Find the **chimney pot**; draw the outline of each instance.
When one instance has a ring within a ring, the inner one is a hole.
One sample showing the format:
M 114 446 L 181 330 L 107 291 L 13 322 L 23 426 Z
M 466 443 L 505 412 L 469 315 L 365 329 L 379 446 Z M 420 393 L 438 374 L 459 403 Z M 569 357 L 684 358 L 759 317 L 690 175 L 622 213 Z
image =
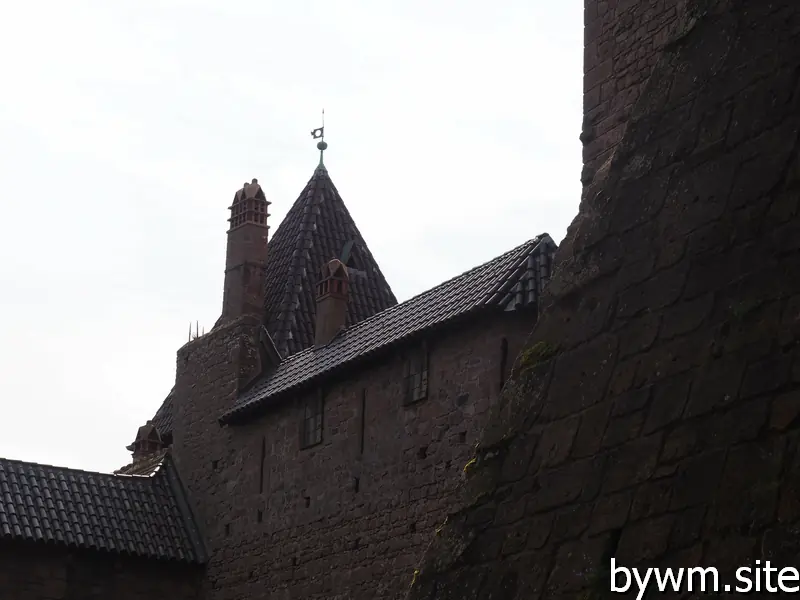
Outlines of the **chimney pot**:
M 223 306 L 221 319 L 227 320 L 237 318 L 243 315 L 263 315 L 264 283 L 268 236 L 268 210 L 269 202 L 264 195 L 255 193 L 258 189 L 245 182 L 241 189 L 237 191 L 230 209 L 230 227 L 227 234 L 226 266 L 223 294 Z M 257 185 L 257 179 L 253 178 L 252 183 Z
M 349 289 L 349 278 L 346 266 L 337 259 L 333 259 L 322 267 L 321 279 L 317 287 L 315 335 L 315 347 L 327 345 L 345 327 L 347 315 Z

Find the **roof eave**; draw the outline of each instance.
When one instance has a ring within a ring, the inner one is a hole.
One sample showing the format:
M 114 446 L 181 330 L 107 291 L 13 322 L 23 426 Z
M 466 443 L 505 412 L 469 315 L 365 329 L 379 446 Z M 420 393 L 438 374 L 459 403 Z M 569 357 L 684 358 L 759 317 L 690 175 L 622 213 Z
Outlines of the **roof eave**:
M 318 374 L 270 395 L 264 397 L 255 402 L 225 412 L 218 420 L 220 425 L 239 425 L 249 421 L 279 404 L 287 398 L 302 393 L 319 385 L 323 382 L 342 377 L 346 374 L 367 364 L 379 360 L 399 347 L 440 332 L 481 314 L 496 313 L 501 314 L 505 312 L 502 307 L 494 305 L 480 305 L 449 320 L 437 323 L 409 334 L 386 345 L 367 352 L 350 361 L 330 370 Z
M 543 246 L 547 247 L 546 252 L 555 250 L 557 246 L 549 234 L 543 233 L 526 242 L 532 245 L 527 253 L 503 280 L 498 282 L 484 300 L 470 309 L 451 318 L 414 331 L 405 336 L 398 338 L 383 346 L 376 348 L 328 370 L 324 371 L 255 401 L 226 411 L 218 419 L 219 425 L 234 425 L 247 421 L 289 395 L 294 395 L 318 384 L 363 365 L 366 361 L 373 360 L 387 352 L 418 337 L 422 337 L 466 319 L 474 317 L 477 313 L 488 310 L 506 311 L 502 301 L 505 297 L 505 288 L 511 279 L 515 278 L 524 266 L 529 257 L 541 252 Z M 538 306 L 538 298 L 532 303 L 513 308 L 519 310 L 532 304 Z

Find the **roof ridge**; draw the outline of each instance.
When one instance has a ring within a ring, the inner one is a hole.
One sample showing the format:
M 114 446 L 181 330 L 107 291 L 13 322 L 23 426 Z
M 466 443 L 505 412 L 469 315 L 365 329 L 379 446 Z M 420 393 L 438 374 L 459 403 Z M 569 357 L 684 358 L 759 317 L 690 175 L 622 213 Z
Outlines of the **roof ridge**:
M 507 257 L 519 252 L 524 248 L 530 245 L 534 245 L 540 243 L 547 234 L 543 234 L 530 239 L 507 251 L 446 280 L 438 284 L 433 287 L 423 291 L 397 305 L 399 306 L 426 294 L 456 280 L 469 275 L 479 270 L 484 268 L 491 263 L 498 262 Z M 382 311 L 383 312 L 394 309 L 394 306 Z
M 300 231 L 296 241 L 292 243 L 293 250 L 290 262 L 289 274 L 296 272 L 298 268 L 302 267 L 302 263 L 305 259 L 303 251 L 311 242 L 311 235 L 316 223 L 313 209 L 301 215 L 300 226 Z M 327 177 L 327 171 L 323 172 L 317 169 L 307 183 L 291 208 L 290 211 L 305 201 L 310 197 L 310 203 L 313 208 L 315 197 L 319 188 L 317 184 L 318 173 L 323 173 Z M 295 306 L 298 301 L 300 290 L 293 282 L 287 281 L 288 287 L 284 290 L 282 306 Z
M 0 482 L 16 493 L 0 495 L 0 540 L 41 543 L 162 560 L 196 563 L 204 563 L 206 555 L 194 521 L 188 519 L 172 479 L 180 477 L 170 461 L 152 477 L 128 476 L 34 463 L 13 459 L 0 459 Z M 135 538 L 129 537 L 132 530 L 139 532 Z
M 89 475 L 96 475 L 112 477 L 138 477 L 144 479 L 149 479 L 151 476 L 132 475 L 118 474 L 113 472 L 93 471 L 51 464 L 34 462 L 0 457 L 0 466 L 4 463 L 9 463 L 47 469 L 54 469 L 62 471 L 67 471 L 73 473 L 81 473 Z
M 344 202 L 336 186 L 326 170 L 324 175 L 327 179 L 330 186 L 335 195 L 338 196 L 341 201 L 341 205 L 347 218 L 350 220 L 350 226 L 354 229 L 354 233 L 365 242 L 362 250 L 364 250 L 368 256 L 374 262 L 377 264 L 365 239 L 358 227 L 347 206 Z M 394 297 L 393 290 L 389 289 L 391 296 Z M 397 303 L 396 296 L 394 301 Z

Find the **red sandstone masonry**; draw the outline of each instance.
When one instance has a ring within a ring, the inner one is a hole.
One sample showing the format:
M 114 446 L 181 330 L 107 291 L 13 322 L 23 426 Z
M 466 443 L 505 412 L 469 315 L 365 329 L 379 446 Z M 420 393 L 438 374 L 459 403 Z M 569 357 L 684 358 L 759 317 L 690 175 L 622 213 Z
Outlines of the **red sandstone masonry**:
M 722 583 L 732 583 L 735 568 L 768 560 L 779 565 L 795 564 L 800 546 L 800 278 L 800 5 L 794 0 L 692 2 L 699 18 L 688 20 L 683 35 L 663 53 L 636 106 L 607 175 L 582 204 L 581 213 L 561 247 L 532 342 L 559 345 L 559 350 L 502 398 L 482 437 L 471 476 L 439 537 L 435 536 L 408 595 L 409 600 L 459 599 L 554 600 L 608 597 L 610 557 L 627 566 L 666 568 L 694 565 L 719 568 Z M 510 550 L 501 542 L 512 534 L 520 538 Z
M 199 509 L 212 555 L 207 574 L 207 599 L 229 600 L 267 595 L 274 597 L 375 599 L 401 597 L 408 585 L 408 576 L 453 502 L 452 491 L 459 482 L 491 404 L 499 395 L 502 338 L 508 339 L 508 370 L 533 324 L 533 313 L 521 314 L 508 313 L 461 326 L 429 340 L 429 397 L 409 407 L 402 404 L 403 359 L 400 352 L 325 387 L 324 432 L 322 445 L 300 450 L 300 431 L 303 395 L 292 399 L 246 425 L 219 428 L 215 420 L 232 401 L 236 386 L 236 367 L 225 358 L 237 354 L 238 339 L 252 340 L 252 331 L 244 324 L 219 328 L 180 350 L 176 402 L 175 453 L 181 472 Z M 360 453 L 362 392 L 366 398 L 364 453 Z M 261 462 L 262 442 L 266 451 L 261 494 Z
M 631 111 L 664 46 L 681 25 L 679 16 L 685 12 L 687 0 L 585 0 L 584 69 L 584 122 L 582 135 L 584 170 L 582 178 L 585 184 L 590 181 L 599 167 L 608 160 L 624 134 Z

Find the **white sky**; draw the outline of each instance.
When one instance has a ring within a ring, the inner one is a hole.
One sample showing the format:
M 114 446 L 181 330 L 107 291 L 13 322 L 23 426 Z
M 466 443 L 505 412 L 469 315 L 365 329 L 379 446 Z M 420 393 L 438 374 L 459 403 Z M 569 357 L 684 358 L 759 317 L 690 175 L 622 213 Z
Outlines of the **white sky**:
M 190 319 L 210 329 L 221 309 L 227 206 L 240 185 L 256 176 L 271 202 L 273 232 L 312 174 L 319 156 L 309 132 L 320 125 L 320 108 L 326 111 L 326 167 L 400 301 L 547 231 L 560 243 L 580 201 L 583 0 L 325 0 L 172 0 L 0 1 L 0 456 L 107 472 L 126 464 L 136 428 L 153 415 L 174 382 L 175 352 L 187 339 Z

